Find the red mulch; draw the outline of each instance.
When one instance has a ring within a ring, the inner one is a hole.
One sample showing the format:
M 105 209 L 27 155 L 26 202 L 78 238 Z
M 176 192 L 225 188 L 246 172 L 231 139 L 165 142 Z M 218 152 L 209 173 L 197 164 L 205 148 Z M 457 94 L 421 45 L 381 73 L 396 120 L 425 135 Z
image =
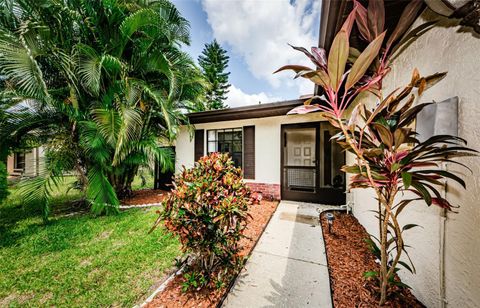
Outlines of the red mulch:
M 162 201 L 168 192 L 162 190 L 146 189 L 141 189 L 143 190 L 139 190 L 133 191 L 132 196 L 123 200 L 122 199 L 122 204 L 127 205 L 136 205 L 147 204 L 158 203 Z
M 369 249 L 368 244 L 364 241 L 369 235 L 363 227 L 354 216 L 343 212 L 334 212 L 335 218 L 331 233 L 328 233 L 328 224 L 324 213 L 321 220 L 325 240 L 334 307 L 373 307 L 378 306 L 379 295 L 378 290 L 373 281 L 367 280 L 363 277 L 363 273 L 369 271 L 379 271 L 379 266 L 375 261 L 375 257 Z M 385 307 L 424 307 L 411 293 L 409 289 L 405 289 L 400 291 L 399 295 L 388 300 Z
M 147 307 L 169 307 L 167 308 L 194 307 L 199 308 L 214 307 L 218 304 L 227 289 L 226 287 L 218 290 L 205 290 L 195 293 L 191 292 L 187 293 L 182 292 L 183 277 L 177 276 L 167 287 L 164 291 L 159 294 Z M 243 247 L 241 254 L 245 256 L 249 254 L 258 240 L 270 218 L 278 205 L 278 201 L 267 201 L 263 200 L 260 205 L 257 204 L 250 206 L 249 213 L 252 217 L 249 219 L 247 227 L 244 233 L 247 237 L 241 240 Z

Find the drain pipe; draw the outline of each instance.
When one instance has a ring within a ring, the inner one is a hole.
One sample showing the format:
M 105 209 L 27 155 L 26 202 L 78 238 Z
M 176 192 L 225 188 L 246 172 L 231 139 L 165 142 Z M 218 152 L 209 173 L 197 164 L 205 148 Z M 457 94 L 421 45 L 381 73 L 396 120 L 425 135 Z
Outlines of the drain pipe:
M 320 217 L 323 212 L 330 211 L 344 211 L 348 214 L 353 214 L 353 207 L 354 203 L 351 199 L 353 195 L 351 192 L 347 191 L 346 192 L 345 191 L 347 198 L 346 204 L 344 204 L 339 206 L 337 205 L 333 205 L 329 207 L 327 207 L 316 209 L 319 214 L 319 223 L 320 221 Z
M 445 209 L 442 209 L 441 217 L 440 232 L 440 269 L 439 267 L 440 275 L 440 307 L 445 308 L 447 307 L 446 291 L 445 274 L 445 257 L 446 231 L 446 227 L 447 213 Z
M 345 191 L 346 197 L 346 201 L 347 201 L 345 206 L 346 208 L 347 214 L 353 214 L 354 198 L 354 194 L 350 190 L 346 190 L 348 191 Z
M 439 254 L 440 260 L 439 264 L 440 278 L 440 308 L 446 308 L 448 303 L 446 297 L 446 277 L 445 270 L 446 248 L 446 222 L 448 217 L 447 214 L 447 209 L 442 209 L 441 215 L 440 230 L 440 249 Z M 446 179 L 445 182 L 443 194 L 443 198 L 447 199 L 448 186 L 448 182 Z M 445 171 L 448 171 L 447 167 L 447 163 L 444 163 L 443 165 Z

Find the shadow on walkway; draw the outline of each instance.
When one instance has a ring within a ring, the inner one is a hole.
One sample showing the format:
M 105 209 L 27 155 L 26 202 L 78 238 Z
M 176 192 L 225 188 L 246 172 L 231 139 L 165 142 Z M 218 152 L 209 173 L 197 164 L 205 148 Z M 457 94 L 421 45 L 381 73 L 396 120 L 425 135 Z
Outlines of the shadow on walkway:
M 283 201 L 279 205 L 275 213 L 242 272 L 224 303 L 223 307 L 332 307 L 328 271 L 324 243 L 322 237 L 322 231 L 318 221 L 320 205 Z

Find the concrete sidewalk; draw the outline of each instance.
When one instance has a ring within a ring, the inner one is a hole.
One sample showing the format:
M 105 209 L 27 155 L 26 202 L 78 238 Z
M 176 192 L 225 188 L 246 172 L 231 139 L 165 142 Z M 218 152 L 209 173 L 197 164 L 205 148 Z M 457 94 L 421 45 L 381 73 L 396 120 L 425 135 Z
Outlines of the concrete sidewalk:
M 326 206 L 286 201 L 281 201 L 269 224 L 235 283 L 222 307 L 232 308 L 245 307 L 332 307 L 330 288 L 325 249 L 321 229 L 318 222 L 319 209 Z

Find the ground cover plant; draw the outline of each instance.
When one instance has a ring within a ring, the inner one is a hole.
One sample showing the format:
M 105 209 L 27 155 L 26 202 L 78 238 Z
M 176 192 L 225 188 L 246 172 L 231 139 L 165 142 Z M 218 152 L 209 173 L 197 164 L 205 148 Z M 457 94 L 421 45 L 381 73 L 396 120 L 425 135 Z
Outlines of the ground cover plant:
M 203 76 L 191 57 L 181 50 L 181 44 L 189 44 L 189 23 L 169 1 L 100 1 L 78 0 L 59 1 L 47 0 L 4 1 L 0 14 L 0 70 L 2 77 L 0 84 L 0 161 L 4 161 L 8 152 L 20 148 L 31 148 L 42 144 L 46 150 L 46 159 L 40 176 L 25 182 L 23 193 L 25 201 L 43 204 L 44 218 L 48 217 L 50 200 L 64 173 L 74 173 L 78 179 L 75 187 L 81 190 L 94 213 L 118 213 L 119 200 L 131 192 L 133 179 L 140 167 L 148 168 L 158 161 L 163 168 L 173 168 L 171 152 L 158 144 L 170 144 L 176 136 L 178 125 L 185 119 L 184 112 L 204 92 Z
M 466 147 L 466 141 L 458 137 L 446 135 L 433 136 L 425 141 L 419 141 L 413 124 L 418 113 L 431 103 L 414 104 L 424 91 L 444 78 L 445 72 L 423 77 L 414 69 L 411 80 L 406 86 L 384 96 L 382 81 L 389 71 L 393 60 L 418 35 L 432 27 L 433 23 L 423 24 L 405 33 L 422 5 L 422 1 L 412 1 L 406 7 L 398 24 L 387 39 L 384 27 L 385 12 L 382 1 L 371 0 L 367 9 L 357 2 L 342 28 L 335 37 L 328 55 L 322 48 L 313 48 L 311 53 L 304 48 L 294 47 L 306 54 L 315 65 L 315 69 L 297 65 L 287 65 L 278 70 L 294 70 L 298 77 L 308 78 L 324 90 L 324 97 L 315 97 L 306 101 L 307 106 L 317 99 L 322 101 L 308 109 L 323 112 L 324 117 L 341 132 L 332 138 L 355 157 L 353 164 L 343 167 L 343 171 L 354 175 L 350 183 L 351 188 L 372 188 L 379 206 L 375 214 L 379 221 L 379 237 L 372 235 L 371 245 L 377 253 L 381 263 L 379 271 L 365 273 L 366 277 L 372 277 L 377 280 L 380 288 L 379 305 L 385 304 L 391 286 L 409 287 L 396 279 L 396 272 L 402 267 L 414 272 L 414 266 L 403 261 L 402 254 L 408 254 L 402 234 L 416 226 L 412 224 L 399 225 L 399 216 L 406 207 L 421 199 L 429 206 L 433 204 L 450 211 L 453 206 L 439 193 L 447 179 L 456 182 L 465 187 L 465 182 L 458 176 L 443 169 L 442 162 L 463 164 L 451 158 L 473 155 L 477 152 Z M 355 22 L 363 38 L 368 41 L 368 46 L 362 51 L 349 49 L 349 35 Z M 367 98 L 376 102 L 374 109 L 370 109 L 365 99 L 355 100 L 359 94 L 367 92 L 372 94 Z M 349 117 L 345 116 L 345 111 L 351 104 L 355 105 Z M 399 193 L 404 197 L 397 203 L 395 198 Z M 304 112 L 305 108 L 296 111 Z
M 185 169 L 175 177 L 174 188 L 165 201 L 155 226 L 163 221 L 166 228 L 178 236 L 182 245 L 182 251 L 190 256 L 184 275 L 184 292 L 190 289 L 199 290 L 205 287 L 222 287 L 236 274 L 243 264 L 243 259 L 239 254 L 241 247 L 239 243 L 243 236 L 243 232 L 247 223 L 250 192 L 243 180 L 241 169 L 236 167 L 228 154 L 213 153 L 199 159 L 191 169 Z
M 174 264 L 180 253 L 178 240 L 162 227 L 147 236 L 150 226 L 146 221 L 154 220 L 156 216 L 155 209 L 123 211 L 115 216 L 103 216 L 92 220 L 87 208 L 85 213 L 73 214 L 80 209 L 68 205 L 82 196 L 77 192 L 72 190 L 67 194 L 68 185 L 62 185 L 52 197 L 52 212 L 49 225 L 42 224 L 41 210 L 24 209 L 18 197 L 18 190 L 13 187 L 11 195 L 4 204 L 0 206 L 0 306 L 4 307 L 29 306 L 33 307 L 54 306 L 77 307 L 106 306 L 132 306 L 140 302 L 150 294 L 152 287 L 162 280 Z

